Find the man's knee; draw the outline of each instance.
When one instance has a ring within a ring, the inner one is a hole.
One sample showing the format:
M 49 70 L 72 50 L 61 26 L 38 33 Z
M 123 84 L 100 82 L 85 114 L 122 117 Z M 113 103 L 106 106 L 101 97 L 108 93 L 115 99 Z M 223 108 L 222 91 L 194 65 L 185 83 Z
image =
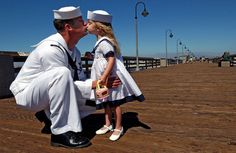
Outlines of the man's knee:
M 55 68 L 55 69 L 58 74 L 66 75 L 70 75 L 68 74 L 72 75 L 71 74 L 70 70 L 66 67 L 59 67 Z
M 71 75 L 71 71 L 66 67 L 59 67 L 55 68 L 54 72 L 55 70 L 55 77 L 60 77 L 61 78 L 62 77 L 67 79 L 73 77 Z
M 65 86 L 73 81 L 71 74 L 71 72 L 68 68 L 64 67 L 56 67 L 58 68 L 54 68 L 51 72 L 49 70 L 48 72 L 49 74 L 51 79 L 49 85 L 50 89 L 53 86 L 57 85 L 58 88 L 58 84 L 60 87 L 67 87 Z

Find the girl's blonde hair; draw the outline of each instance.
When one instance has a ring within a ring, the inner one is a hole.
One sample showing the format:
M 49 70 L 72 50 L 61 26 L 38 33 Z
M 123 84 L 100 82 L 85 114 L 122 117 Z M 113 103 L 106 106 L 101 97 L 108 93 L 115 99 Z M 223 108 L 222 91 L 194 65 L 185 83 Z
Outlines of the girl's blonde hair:
M 94 22 L 97 29 L 99 29 L 100 33 L 101 36 L 105 36 L 109 38 L 114 46 L 115 50 L 115 52 L 117 55 L 121 55 L 120 48 L 113 32 L 112 25 L 110 23 Z

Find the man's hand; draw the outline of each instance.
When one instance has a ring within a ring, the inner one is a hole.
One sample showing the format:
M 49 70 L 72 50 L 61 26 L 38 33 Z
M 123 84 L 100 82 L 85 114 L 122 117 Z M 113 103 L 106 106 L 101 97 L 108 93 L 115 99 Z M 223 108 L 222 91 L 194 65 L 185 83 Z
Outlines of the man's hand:
M 121 85 L 122 82 L 121 81 L 119 78 L 120 77 L 114 76 L 113 77 L 109 77 L 108 79 L 107 86 L 109 88 L 116 88 L 120 85 Z
M 109 77 L 107 83 L 107 88 L 116 88 L 123 83 L 121 81 L 119 78 L 120 77 L 115 76 L 111 77 Z M 97 80 L 93 81 L 92 82 L 92 89 L 96 89 Z

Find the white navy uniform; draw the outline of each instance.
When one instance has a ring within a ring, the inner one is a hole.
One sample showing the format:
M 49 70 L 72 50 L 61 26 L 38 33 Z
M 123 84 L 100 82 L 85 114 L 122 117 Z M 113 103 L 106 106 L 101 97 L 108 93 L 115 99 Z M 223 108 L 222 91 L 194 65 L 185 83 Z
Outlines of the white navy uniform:
M 86 79 L 81 64 L 81 58 L 79 50 L 75 47 L 73 51 L 69 50 L 65 41 L 59 33 L 52 35 L 45 39 L 35 46 L 36 47 L 32 53 L 28 57 L 16 78 L 11 84 L 10 89 L 15 97 L 17 104 L 25 108 L 27 108 L 33 111 L 39 111 L 44 110 L 52 123 L 51 130 L 53 134 L 61 134 L 69 131 L 80 132 L 82 131 L 81 118 L 95 112 L 95 108 L 85 105 L 86 99 L 90 99 L 92 88 L 92 79 Z M 68 61 L 68 56 L 66 52 L 73 58 L 71 59 L 76 60 L 77 71 L 79 80 L 74 82 L 73 78 L 74 72 Z
M 94 59 L 93 64 L 91 70 L 91 79 L 96 80 L 100 79 L 101 76 L 104 72 L 107 66 L 107 61 L 106 57 L 112 54 L 116 57 L 116 61 L 113 67 L 111 74 L 113 76 L 118 76 L 120 79 L 122 83 L 118 88 L 110 89 L 109 88 L 109 93 L 110 95 L 107 100 L 107 101 L 97 99 L 96 102 L 96 108 L 99 109 L 104 108 L 105 105 L 108 104 L 111 106 L 117 106 L 127 102 L 131 102 L 132 101 L 137 100 L 141 102 L 145 100 L 145 99 L 142 93 L 132 77 L 126 69 L 123 63 L 122 56 L 117 56 L 115 53 L 115 49 L 108 37 L 101 37 L 96 43 L 93 51 L 94 55 Z

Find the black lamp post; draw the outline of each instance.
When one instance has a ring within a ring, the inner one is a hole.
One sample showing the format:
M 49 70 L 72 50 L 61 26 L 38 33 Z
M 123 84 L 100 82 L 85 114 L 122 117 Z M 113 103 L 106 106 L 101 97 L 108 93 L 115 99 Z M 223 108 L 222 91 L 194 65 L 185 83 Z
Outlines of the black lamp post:
M 182 45 L 182 43 L 180 39 L 177 39 L 176 48 L 177 52 L 176 59 L 177 60 L 176 63 L 177 65 L 179 61 L 178 45 Z
M 146 7 L 144 2 L 137 2 L 135 6 L 135 23 L 136 37 L 136 71 L 139 71 L 139 61 L 138 46 L 138 28 L 137 19 L 138 21 L 137 14 L 137 6 L 140 4 L 142 4 L 144 8 L 144 9 L 141 14 L 141 15 L 145 17 L 148 16 L 149 13 L 147 12 Z
M 167 47 L 167 39 L 168 35 L 167 37 L 169 31 L 169 37 L 172 38 L 174 36 L 171 30 L 172 29 L 168 29 L 165 31 L 165 35 L 166 41 L 165 40 L 166 44 L 165 42 L 166 52 L 166 68 L 168 64 L 168 60 Z

